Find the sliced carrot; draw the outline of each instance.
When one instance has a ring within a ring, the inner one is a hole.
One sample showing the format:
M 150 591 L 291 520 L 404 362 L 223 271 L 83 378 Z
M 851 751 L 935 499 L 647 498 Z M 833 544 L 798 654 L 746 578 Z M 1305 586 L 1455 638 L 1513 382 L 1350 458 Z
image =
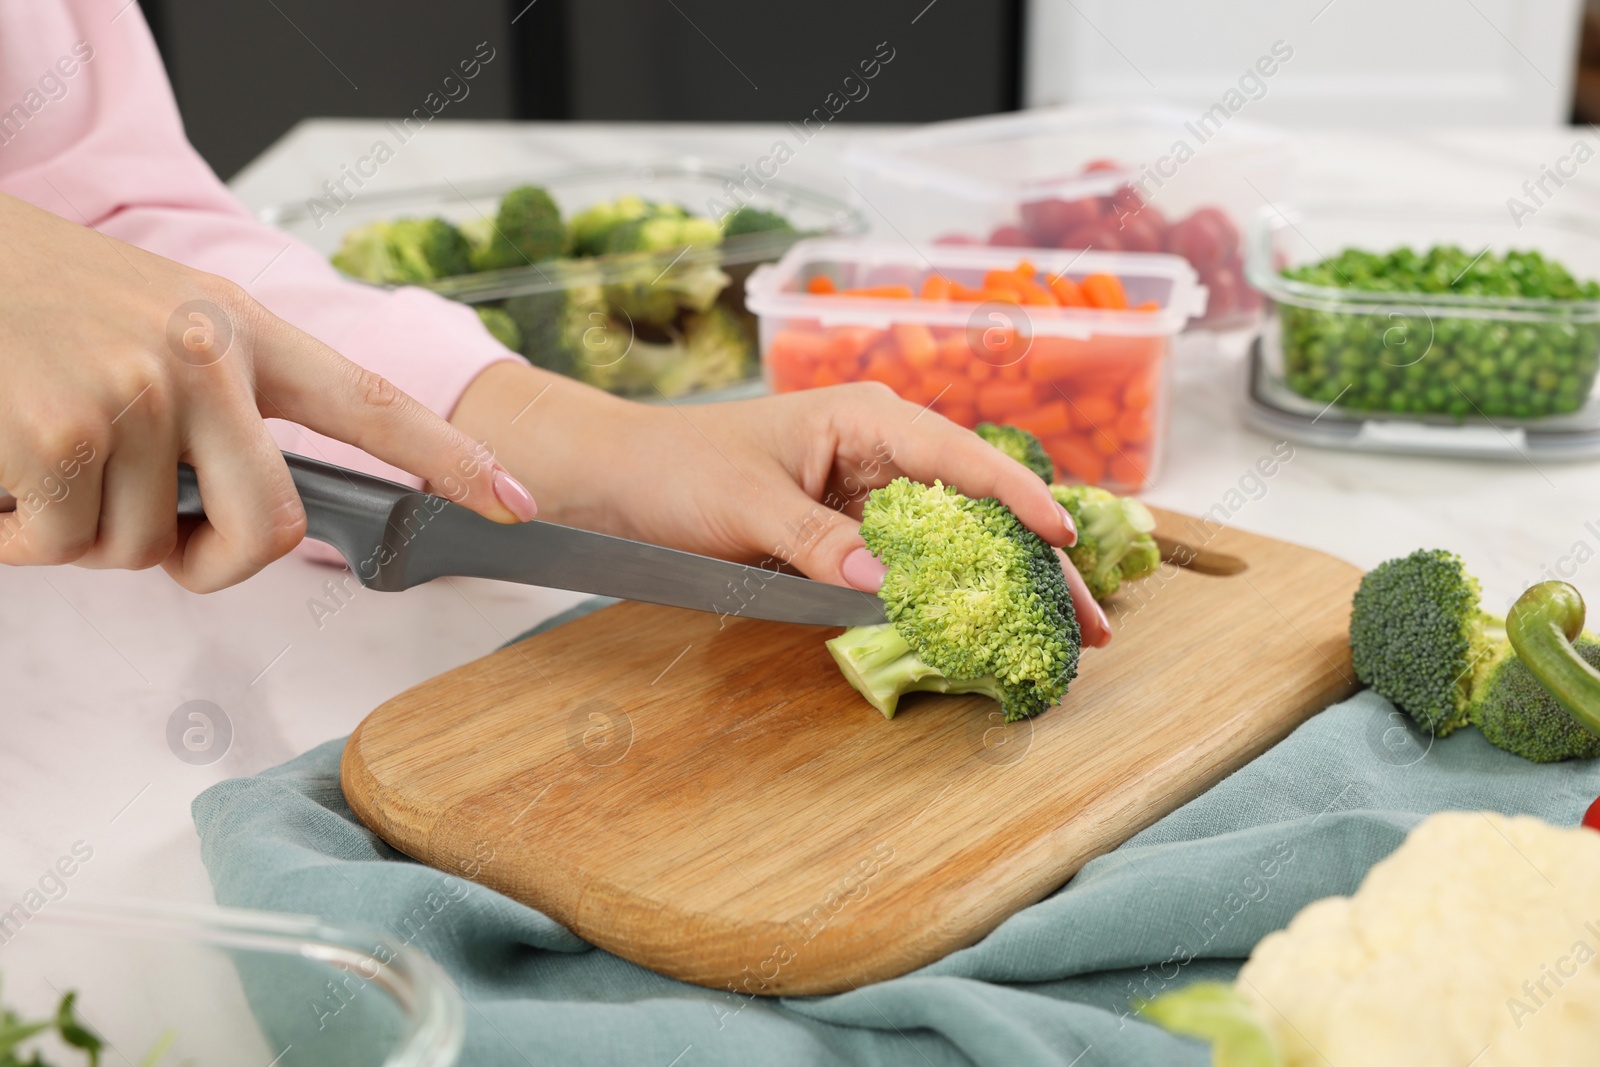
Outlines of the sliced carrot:
M 1134 375 L 1122 391 L 1122 403 L 1129 408 L 1147 408 L 1154 400 L 1155 385 L 1154 374 L 1146 372 Z
M 1096 484 L 1104 479 L 1107 464 L 1104 456 L 1095 449 L 1083 434 L 1072 434 L 1053 439 L 1048 450 L 1058 465 L 1074 477 L 1087 484 Z
M 1024 305 L 1054 307 L 1059 306 L 1057 299 L 1050 290 L 1031 280 L 1019 278 L 1015 283 Z
M 1147 456 L 1141 451 L 1128 451 L 1113 458 L 1110 464 L 1110 479 L 1126 490 L 1142 488 L 1147 482 L 1149 465 Z
M 1003 364 L 1014 364 L 1017 360 L 1021 339 L 1015 330 L 1007 326 L 992 326 L 984 328 L 974 325 L 967 330 L 966 338 L 969 349 L 975 356 L 999 368 Z M 1016 377 L 1021 378 L 1021 370 L 1019 366 Z
M 1008 382 L 1003 380 L 983 383 L 977 390 L 976 407 L 980 415 L 987 419 L 998 422 L 1005 421 L 1014 413 L 1034 407 L 1035 387 L 1029 382 Z
M 1089 307 L 1089 302 L 1078 283 L 1063 275 L 1049 279 L 1049 288 L 1061 307 Z
M 912 299 L 914 294 L 909 285 L 898 284 L 892 285 L 853 288 L 840 291 L 840 295 L 869 298 L 890 299 Z
M 806 282 L 806 291 L 815 295 L 824 295 L 836 293 L 837 288 L 832 278 L 826 275 L 815 275 Z
M 925 370 L 936 363 L 938 356 L 937 346 L 929 327 L 920 323 L 897 323 L 890 328 L 902 356 L 914 367 Z
M 1025 430 L 1042 439 L 1067 432 L 1073 427 L 1070 411 L 1064 400 L 1057 399 L 1046 403 L 1031 411 L 1012 414 L 1009 418 L 1009 423 Z
M 969 358 L 965 372 L 974 382 L 980 383 L 988 380 L 996 376 L 996 368 L 981 359 Z
M 938 383 L 940 390 L 940 402 L 957 406 L 972 407 L 976 405 L 978 385 L 966 376 L 955 376 L 942 379 Z
M 897 393 L 903 395 L 916 380 L 916 376 L 906 363 L 894 352 L 886 346 L 880 346 L 870 354 L 860 374 L 861 379 L 879 381 L 891 387 Z
M 1150 411 L 1146 408 L 1124 410 L 1115 425 L 1115 433 L 1121 441 L 1132 443 L 1143 442 L 1149 438 L 1151 431 Z
M 811 383 L 813 387 L 823 387 L 843 383 L 849 380 L 830 363 L 822 363 L 813 373 Z
M 1120 281 L 1113 275 L 1102 273 L 1095 273 L 1084 278 L 1081 285 L 1084 294 L 1090 305 L 1098 309 L 1118 310 L 1128 308 L 1127 298 Z
M 937 341 L 938 361 L 941 366 L 954 370 L 966 370 L 971 365 L 980 361 L 974 360 L 965 333 L 957 331 Z
M 940 413 L 953 422 L 967 428 L 971 428 L 979 421 L 976 409 L 970 406 L 940 404 Z
M 1094 341 L 1071 338 L 1042 336 L 1034 338 L 1025 360 L 1027 377 L 1040 382 L 1057 381 L 1072 378 L 1088 366 L 1094 366 Z
M 790 329 L 779 333 L 774 339 L 771 347 L 774 355 L 791 359 L 799 363 L 810 364 L 825 360 L 828 356 L 827 339 L 817 332 Z
M 1027 281 L 1032 281 L 1037 272 L 1037 269 L 1032 262 L 1026 259 L 1021 259 L 1013 270 L 1013 274 L 1020 279 Z
M 931 300 L 942 301 L 950 299 L 952 287 L 950 280 L 936 273 L 928 276 L 923 283 L 920 298 L 924 300 Z
M 995 377 L 1001 381 L 1016 383 L 1022 382 L 1026 379 L 1022 361 L 996 366 Z
M 1098 452 L 1109 457 L 1116 455 L 1120 450 L 1120 443 L 1116 437 L 1105 428 L 1097 428 L 1089 431 L 1089 439 L 1091 444 Z
M 1017 304 L 1022 304 L 1022 297 L 1020 292 L 1012 283 L 1004 286 L 987 284 L 979 293 L 979 302 L 997 302 Z
M 954 301 L 967 302 L 981 302 L 985 299 L 982 288 L 974 288 L 953 282 L 951 286 L 950 299 Z
M 1144 312 L 1156 312 L 1162 309 L 1159 301 L 1151 300 L 1143 302 L 1133 309 Z
M 1110 397 L 1097 393 L 1075 394 L 1069 392 L 1072 404 L 1081 418 L 1093 427 L 1111 426 L 1119 415 L 1119 407 Z
M 855 358 L 864 354 L 878 341 L 883 337 L 883 331 L 869 327 L 857 326 L 831 327 L 827 332 L 828 356 L 836 361 L 842 361 Z

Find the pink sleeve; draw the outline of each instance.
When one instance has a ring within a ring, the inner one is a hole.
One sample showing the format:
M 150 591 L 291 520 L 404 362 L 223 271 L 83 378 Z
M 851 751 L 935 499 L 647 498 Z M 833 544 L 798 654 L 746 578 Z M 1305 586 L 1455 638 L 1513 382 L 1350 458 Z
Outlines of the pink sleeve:
M 387 379 L 442 416 L 449 417 L 468 384 L 490 363 L 518 359 L 486 333 L 472 309 L 416 288 L 387 291 L 345 280 L 313 249 L 255 220 L 233 197 L 188 143 L 157 52 L 137 6 L 123 0 L 33 0 L 0 6 L 0 189 L 122 240 L 242 285 L 270 311 Z M 414 485 L 418 480 L 353 447 L 274 419 L 269 424 L 281 447 Z

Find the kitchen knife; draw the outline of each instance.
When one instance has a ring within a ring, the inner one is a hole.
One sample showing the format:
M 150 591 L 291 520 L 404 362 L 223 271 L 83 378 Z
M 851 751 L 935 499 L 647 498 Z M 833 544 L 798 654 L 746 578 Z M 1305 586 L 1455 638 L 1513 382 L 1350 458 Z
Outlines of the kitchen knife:
M 397 592 L 442 576 L 482 577 L 713 612 L 722 615 L 821 625 L 852 626 L 885 622 L 882 600 L 871 594 L 783 573 L 536 520 L 517 524 L 500 524 L 446 500 L 389 481 L 289 453 L 283 454 L 307 515 L 307 536 L 338 549 L 364 587 Z M 179 466 L 179 517 L 205 517 L 194 470 Z

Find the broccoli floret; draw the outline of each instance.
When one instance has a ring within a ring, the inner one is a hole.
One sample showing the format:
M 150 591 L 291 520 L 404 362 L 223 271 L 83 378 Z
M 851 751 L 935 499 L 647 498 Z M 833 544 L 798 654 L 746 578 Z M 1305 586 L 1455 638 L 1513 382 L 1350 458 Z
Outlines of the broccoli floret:
M 1056 553 L 995 498 L 973 500 L 938 482 L 929 487 L 901 477 L 870 494 L 863 508 L 861 532 L 866 545 L 888 568 L 880 594 L 896 642 L 884 625 L 852 628 L 826 644 L 848 679 L 885 717 L 892 717 L 900 694 L 907 691 L 984 692 L 999 700 L 1007 722 L 1032 716 L 1058 703 L 1076 674 L 1081 638 L 1073 605 Z
M 597 203 L 574 216 L 569 226 L 569 242 L 573 254 L 579 256 L 593 256 L 603 254 L 611 230 L 622 222 L 659 214 L 681 217 L 687 213 L 676 205 L 652 203 L 636 196 L 628 195 L 609 202 Z
M 520 351 L 522 347 L 522 333 L 515 320 L 504 309 L 488 306 L 479 306 L 475 309 L 481 321 L 489 333 L 505 347 L 514 351 Z
M 345 233 L 340 247 L 331 257 L 332 264 L 348 275 L 381 284 L 412 284 L 467 273 L 473 269 L 468 241 L 455 226 L 441 218 L 379 220 Z
M 1539 763 L 1600 756 L 1600 738 L 1583 728 L 1552 696 L 1522 661 L 1510 649 L 1508 643 L 1496 656 L 1471 704 L 1468 716 L 1494 746 Z M 1600 668 L 1600 640 L 1587 633 L 1572 643 L 1575 650 L 1591 667 Z
M 1419 550 L 1407 556 L 1382 563 L 1364 576 L 1353 599 L 1350 634 L 1353 663 L 1358 678 L 1378 691 L 1427 730 L 1441 738 L 1467 722 L 1471 695 L 1482 674 L 1495 664 L 1495 655 L 1504 641 L 1504 620 L 1480 609 L 1480 587 L 1455 554 L 1442 550 Z
M 731 278 L 713 263 L 683 261 L 689 249 L 717 247 L 721 239 L 721 232 L 712 220 L 691 217 L 654 215 L 621 222 L 610 229 L 605 245 L 606 254 L 640 254 L 638 262 L 616 268 L 620 277 L 606 288 L 606 296 L 613 309 L 635 323 L 649 327 L 665 327 L 676 318 L 680 310 L 707 312 Z M 663 265 L 657 256 L 641 254 L 678 251 L 683 255 Z
M 781 215 L 775 212 L 752 208 L 746 205 L 738 208 L 726 216 L 722 222 L 722 232 L 725 239 L 753 233 L 780 232 L 795 233 L 794 227 Z
M 1031 433 L 1018 427 L 984 422 L 974 427 L 974 431 L 979 437 L 1011 458 L 1017 460 L 1047 483 L 1051 480 L 1054 474 L 1054 463 L 1037 437 Z
M 566 248 L 567 234 L 559 209 L 548 192 L 540 187 L 529 185 L 513 189 L 502 197 L 491 229 L 487 230 L 485 242 L 473 248 L 473 268 L 482 271 L 528 266 L 561 256 Z
M 1583 608 L 1576 591 L 1561 583 L 1542 583 L 1524 593 L 1505 620 L 1481 610 L 1479 585 L 1454 554 L 1441 550 L 1419 550 L 1405 557 L 1387 561 L 1366 574 L 1354 597 L 1350 629 L 1353 660 L 1358 677 L 1431 732 L 1441 737 L 1466 724 L 1476 725 L 1492 745 L 1541 763 L 1600 755 L 1600 673 L 1600 640 L 1581 632 Z M 1553 611 L 1561 612 L 1575 638 L 1571 643 L 1548 626 Z
M 608 322 L 602 335 L 589 338 L 606 353 L 625 353 L 619 358 L 608 360 L 590 359 L 579 363 L 574 375 L 594 385 L 622 395 L 663 396 L 673 398 L 728 385 L 750 376 L 754 371 L 754 345 L 745 326 L 734 313 L 719 305 L 705 313 L 684 315 L 682 330 L 668 329 L 665 341 L 652 341 L 632 336 L 624 323 Z
M 1123 582 L 1139 580 L 1154 572 L 1161 563 L 1160 549 L 1153 536 L 1155 521 L 1149 510 L 1136 499 L 1118 496 L 1102 488 L 1079 485 L 1051 485 L 1052 495 L 1071 515 L 1078 532 L 1078 542 L 1065 550 L 1096 600 L 1104 600 L 1116 594 Z
M 542 268 L 558 288 L 506 298 L 502 307 L 522 332 L 521 352 L 533 365 L 578 378 L 590 367 L 610 365 L 622 357 L 618 342 L 628 340 L 625 332 L 619 338 L 611 329 L 598 271 L 581 261 L 553 261 Z

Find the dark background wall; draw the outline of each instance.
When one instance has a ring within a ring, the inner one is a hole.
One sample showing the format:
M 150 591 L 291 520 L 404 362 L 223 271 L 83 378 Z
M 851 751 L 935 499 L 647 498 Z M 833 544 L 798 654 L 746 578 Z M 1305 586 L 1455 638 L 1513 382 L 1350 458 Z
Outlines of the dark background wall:
M 463 98 L 441 113 L 450 118 L 678 121 L 798 121 L 817 107 L 886 42 L 895 55 L 863 100 L 847 105 L 835 121 L 927 121 L 1009 110 L 1018 106 L 1020 0 L 890 0 L 868 4 L 850 0 L 469 0 L 253 0 L 243 4 L 207 0 L 140 0 L 168 66 L 190 138 L 223 177 L 231 175 L 303 117 L 386 117 L 408 114 L 485 41 L 496 51 Z

